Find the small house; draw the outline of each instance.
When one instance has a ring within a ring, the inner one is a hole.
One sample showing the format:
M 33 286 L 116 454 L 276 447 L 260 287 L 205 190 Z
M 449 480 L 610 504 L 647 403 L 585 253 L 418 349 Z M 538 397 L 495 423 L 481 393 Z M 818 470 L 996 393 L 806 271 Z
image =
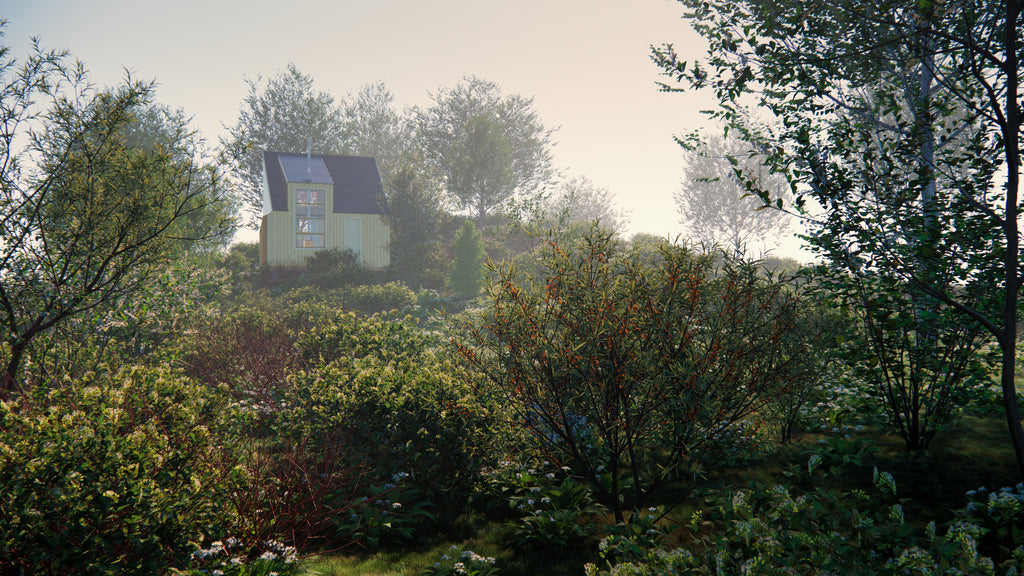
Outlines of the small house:
M 382 269 L 390 264 L 389 240 L 391 231 L 385 220 L 381 202 L 384 191 L 375 158 L 362 157 L 272 152 L 265 151 L 263 161 L 263 214 L 260 231 L 260 262 L 263 267 L 305 267 L 307 258 L 317 251 L 326 249 L 351 250 L 359 256 L 361 264 L 370 269 Z

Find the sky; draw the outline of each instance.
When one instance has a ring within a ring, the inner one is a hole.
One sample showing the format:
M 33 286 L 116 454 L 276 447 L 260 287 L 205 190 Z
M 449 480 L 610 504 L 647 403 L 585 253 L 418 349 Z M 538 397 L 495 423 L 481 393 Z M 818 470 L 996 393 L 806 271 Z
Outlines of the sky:
M 704 54 L 705 44 L 683 19 L 683 6 L 673 0 L 520 0 L 514 3 L 485 0 L 162 0 L 0 0 L 0 17 L 7 19 L 4 42 L 17 54 L 23 54 L 34 36 L 47 48 L 65 48 L 86 65 L 91 80 L 98 86 L 114 85 L 130 72 L 136 78 L 157 81 L 156 99 L 193 117 L 193 126 L 213 145 L 237 119 L 248 88 L 245 80 L 271 77 L 291 63 L 313 78 L 315 89 L 329 91 L 338 101 L 367 84 L 383 81 L 394 95 L 397 107 L 430 106 L 432 94 L 471 75 L 498 83 L 504 93 L 531 97 L 544 125 L 557 128 L 553 153 L 555 164 L 568 177 L 585 176 L 614 195 L 619 209 L 627 211 L 626 235 L 642 232 L 674 238 L 683 232 L 672 196 L 681 186 L 683 160 L 673 137 L 708 124 L 700 111 L 714 106 L 705 94 L 660 92 L 655 84 L 662 78 L 650 57 L 650 46 L 672 43 L 685 58 Z M 795 241 L 786 241 L 775 253 L 801 258 Z

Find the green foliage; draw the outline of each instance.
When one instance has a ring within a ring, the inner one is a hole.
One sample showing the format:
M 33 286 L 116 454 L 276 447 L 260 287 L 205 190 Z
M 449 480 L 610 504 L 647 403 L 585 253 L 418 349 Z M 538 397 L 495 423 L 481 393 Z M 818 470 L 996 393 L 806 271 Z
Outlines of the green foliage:
M 689 20 L 709 44 L 706 62 L 683 61 L 670 45 L 655 50 L 653 55 L 667 77 L 692 88 L 713 90 L 719 106 L 714 116 L 765 155 L 772 172 L 784 174 L 811 226 L 805 240 L 839 273 L 852 277 L 844 283 L 854 292 L 879 371 L 895 372 L 878 378 L 895 424 L 912 450 L 925 447 L 950 414 L 943 399 L 965 377 L 964 356 L 984 345 L 971 335 L 984 328 L 1000 344 L 1002 400 L 1020 474 L 1024 475 L 1024 433 L 1014 381 L 1019 313 L 1019 241 L 1021 117 L 1020 110 L 1021 56 L 1019 34 L 1022 13 L 1018 5 L 986 0 L 947 10 L 938 2 L 907 0 L 865 4 L 852 11 L 846 3 L 823 3 L 811 9 L 801 1 L 764 3 L 757 0 L 683 0 Z M 783 196 L 747 177 L 745 187 L 768 208 L 786 209 Z M 775 122 L 758 125 L 766 110 Z M 756 114 L 747 105 L 754 100 L 762 110 Z
M 815 277 L 825 294 L 824 305 L 843 311 L 850 317 L 845 330 L 836 333 L 843 342 L 841 350 L 854 382 L 862 382 L 866 392 L 885 409 L 891 427 L 902 436 L 909 450 L 925 449 L 941 429 L 955 422 L 962 412 L 978 395 L 978 390 L 989 382 L 994 358 L 979 353 L 989 342 L 990 336 L 980 323 L 957 317 L 951 308 L 921 294 L 906 296 L 907 289 L 881 276 L 868 274 L 850 275 L 821 266 Z M 962 299 L 972 305 L 979 304 L 975 297 L 965 294 Z
M 361 496 L 361 506 L 347 516 L 335 517 L 334 522 L 339 533 L 348 535 L 359 543 L 372 549 L 376 549 L 383 544 L 410 543 L 417 531 L 434 520 L 429 511 L 431 504 L 425 501 L 416 486 L 409 480 L 409 473 L 400 472 L 393 475 L 390 482 L 367 487 L 365 495 Z M 351 497 L 348 494 L 334 496 Z
M 423 501 L 432 503 L 440 514 L 456 513 L 465 503 L 479 467 L 486 456 L 485 447 L 488 409 L 468 393 L 465 374 L 439 353 L 432 351 L 416 351 L 414 342 L 409 351 L 401 350 L 402 342 L 393 338 L 406 331 L 391 329 L 387 322 L 371 320 L 373 324 L 357 345 L 329 349 L 333 342 L 347 344 L 354 336 L 331 340 L 319 351 L 322 358 L 337 358 L 294 376 L 292 389 L 284 400 L 288 407 L 277 415 L 277 433 L 282 437 L 303 437 L 313 451 L 330 448 L 340 453 L 335 457 L 349 469 L 361 472 L 364 484 L 386 483 L 395 473 L 406 472 L 419 489 Z M 384 343 L 379 353 L 373 342 Z
M 967 492 L 969 501 L 966 507 L 957 511 L 957 516 L 961 521 L 981 527 L 980 547 L 999 563 L 1013 559 L 1020 565 L 1024 565 L 1024 483 L 991 491 L 983 487 Z
M 456 235 L 455 242 L 455 258 L 452 265 L 449 283 L 454 291 L 461 296 L 472 297 L 476 296 L 485 283 L 483 264 L 485 256 L 480 233 L 471 221 L 466 221 Z
M 229 529 L 233 521 L 227 497 L 229 486 L 221 472 L 222 463 L 233 460 L 232 443 L 222 435 L 231 414 L 214 396 L 168 369 L 129 368 L 118 372 L 100 371 L 76 381 L 65 381 L 47 393 L 0 405 L 0 490 L 4 495 L 0 520 L 0 570 L 29 574 L 156 574 L 188 554 L 191 544 Z
M 892 476 L 876 470 L 872 491 L 840 492 L 822 487 L 800 495 L 785 485 L 755 485 L 708 502 L 708 508 L 695 513 L 688 527 L 700 543 L 698 556 L 684 550 L 665 551 L 651 548 L 641 558 L 634 554 L 630 562 L 616 564 L 609 562 L 609 572 L 602 572 L 594 565 L 587 566 L 587 574 L 709 574 L 937 574 L 994 574 L 994 560 L 979 552 L 979 539 L 983 532 L 979 526 L 961 521 L 951 524 L 941 536 L 933 522 L 921 534 L 906 522 Z M 1024 553 L 1008 558 L 998 565 L 999 573 L 1019 574 Z M 807 473 L 813 475 L 816 469 L 812 464 Z
M 534 544 L 542 546 L 555 546 L 561 548 L 582 544 L 585 539 L 596 531 L 595 517 L 604 512 L 604 507 L 595 503 L 588 488 L 572 479 L 564 468 L 557 471 L 551 467 L 547 469 L 522 469 L 512 475 L 508 468 L 498 481 L 504 480 L 507 504 L 518 517 L 512 521 L 514 542 L 520 546 Z
M 416 294 L 403 284 L 398 282 L 390 282 L 385 284 L 377 284 L 346 287 L 342 291 L 341 299 L 345 307 L 365 313 L 375 313 L 407 309 L 416 303 Z
M 118 308 L 126 297 L 141 289 L 173 260 L 205 239 L 221 239 L 230 228 L 226 192 L 215 164 L 208 159 L 183 116 L 153 105 L 154 85 L 130 80 L 105 91 L 97 91 L 88 84 L 83 68 L 68 66 L 65 53 L 44 53 L 37 47 L 20 68 L 7 47 L 0 45 L 0 118 L 7 141 L 0 149 L 2 199 L 0 203 L 0 263 L 0 321 L 9 350 L 0 395 L 5 398 L 19 389 L 20 365 L 35 339 L 71 320 Z
M 804 311 L 797 292 L 759 272 L 756 265 L 727 258 L 717 270 L 710 256 L 695 254 L 683 247 L 664 245 L 655 264 L 623 251 L 611 235 L 595 229 L 576 244 L 564 246 L 552 238 L 542 256 L 542 274 L 527 279 L 510 267 L 497 269 L 489 293 L 493 305 L 464 328 L 463 339 L 456 343 L 460 353 L 488 376 L 491 387 L 479 391 L 504 398 L 517 420 L 531 433 L 535 445 L 553 461 L 570 466 L 616 514 L 620 522 L 624 506 L 640 506 L 652 490 L 698 460 L 721 432 L 742 422 L 774 397 L 787 393 L 790 383 L 815 376 L 815 363 L 806 361 L 811 343 L 793 331 Z
M 392 229 L 391 256 L 391 271 L 410 286 L 437 289 L 443 287 L 443 280 L 437 277 L 437 272 L 445 272 L 447 265 L 440 240 L 440 231 L 444 214 L 441 207 L 441 193 L 436 183 L 412 166 L 404 165 L 397 168 L 397 173 L 386 185 L 386 212 L 388 222 Z
M 439 561 L 424 570 L 421 576 L 496 576 L 500 573 L 495 566 L 495 559 L 490 557 L 483 557 L 470 550 L 461 550 L 458 546 L 454 545 L 444 553 Z
M 645 511 L 637 511 L 630 517 L 628 522 L 609 526 L 606 531 L 608 535 L 600 540 L 599 547 L 599 553 L 602 559 L 610 563 L 619 563 L 643 561 L 651 550 L 658 548 L 668 541 L 668 537 L 679 527 L 666 522 L 658 523 L 664 515 L 664 509 L 652 507 Z
M 419 111 L 416 118 L 417 136 L 443 178 L 446 190 L 456 204 L 473 211 L 478 222 L 483 225 L 485 218 L 515 194 L 531 196 L 552 179 L 554 173 L 550 149 L 553 130 L 545 129 L 533 106 L 533 99 L 515 95 L 503 96 L 497 84 L 474 77 L 467 77 L 454 88 L 440 90 L 433 96 L 434 104 L 429 108 Z
M 306 258 L 306 263 L 307 269 L 313 272 L 321 273 L 332 272 L 354 266 L 358 266 L 359 259 L 357 254 L 351 250 L 340 250 L 336 248 L 316 250 L 314 253 Z

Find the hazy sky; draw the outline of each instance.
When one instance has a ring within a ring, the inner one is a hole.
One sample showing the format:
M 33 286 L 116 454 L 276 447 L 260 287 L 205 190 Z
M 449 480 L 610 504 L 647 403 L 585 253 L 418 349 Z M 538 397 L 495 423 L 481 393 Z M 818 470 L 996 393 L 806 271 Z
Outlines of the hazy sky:
M 157 100 L 192 115 L 194 126 L 214 144 L 226 125 L 234 124 L 247 89 L 244 78 L 271 77 L 291 62 L 314 78 L 315 88 L 330 91 L 338 101 L 368 83 L 383 81 L 395 96 L 398 107 L 430 104 L 429 94 L 458 83 L 465 74 L 497 82 L 504 92 L 532 97 L 544 124 L 557 130 L 554 160 L 567 176 L 587 176 L 598 185 L 610 189 L 630 216 L 627 231 L 676 236 L 681 230 L 671 194 L 681 186 L 681 152 L 671 137 L 704 123 L 700 110 L 711 105 L 696 94 L 660 93 L 655 86 L 660 72 L 650 59 L 650 45 L 672 42 L 681 54 L 702 54 L 703 43 L 681 18 L 683 6 L 672 0 L 520 0 L 514 3 L 483 0 L 294 0 L 289 2 L 258 0 L 0 0 L 0 16 L 8 20 L 5 42 L 21 54 L 36 35 L 46 47 L 65 48 L 85 63 L 96 85 L 114 84 L 128 71 L 140 78 L 158 81 Z

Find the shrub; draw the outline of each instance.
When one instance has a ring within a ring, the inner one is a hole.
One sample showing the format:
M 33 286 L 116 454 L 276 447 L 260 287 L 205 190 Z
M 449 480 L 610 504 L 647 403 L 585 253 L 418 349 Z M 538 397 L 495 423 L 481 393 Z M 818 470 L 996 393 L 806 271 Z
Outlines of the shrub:
M 276 409 L 280 403 L 288 374 L 299 365 L 299 357 L 293 346 L 293 336 L 280 317 L 259 308 L 241 307 L 220 315 L 213 315 L 200 319 L 182 344 L 183 350 L 181 357 L 187 374 L 204 384 L 213 387 L 222 387 L 232 396 L 249 404 L 259 412 L 268 412 Z
M 568 468 L 556 468 L 545 462 L 536 468 L 503 466 L 489 475 L 488 480 L 492 493 L 503 499 L 516 518 L 512 520 L 513 535 L 519 545 L 536 544 L 563 547 L 580 544 L 597 529 L 594 517 L 604 512 L 605 508 L 595 503 L 587 487 L 574 481 L 568 474 Z
M 278 431 L 282 436 L 308 438 L 311 450 L 320 450 L 329 446 L 337 447 L 345 465 L 361 474 L 365 485 L 387 483 L 395 473 L 406 472 L 425 501 L 437 506 L 439 512 L 457 511 L 465 503 L 485 455 L 487 408 L 472 398 L 465 382 L 466 375 L 437 353 L 429 352 L 413 358 L 390 359 L 386 349 L 382 355 L 351 358 L 343 357 L 305 373 L 296 374 L 292 394 L 287 399 L 289 408 L 279 414 Z
M 386 284 L 353 286 L 344 289 L 342 299 L 346 308 L 368 313 L 373 313 L 404 309 L 413 306 L 416 302 L 416 296 L 414 292 L 399 282 L 391 282 Z
M 482 243 L 481 234 L 473 223 L 467 220 L 457 233 L 455 239 L 455 257 L 452 264 L 449 282 L 452 288 L 457 294 L 467 297 L 474 297 L 479 293 L 485 282 L 483 264 L 486 255 Z
M 841 492 L 820 488 L 804 494 L 796 494 L 791 487 L 754 485 L 709 502 L 709 508 L 694 514 L 690 527 L 700 542 L 700 554 L 695 556 L 683 550 L 665 551 L 651 549 L 625 563 L 609 563 L 609 571 L 603 572 L 593 565 L 586 566 L 587 575 L 610 574 L 664 575 L 761 574 L 815 575 L 820 574 L 866 575 L 871 574 L 939 574 L 992 575 L 997 566 L 978 550 L 979 539 L 984 531 L 980 526 L 963 521 L 954 522 L 941 534 L 933 521 L 921 534 L 905 522 L 901 503 L 896 497 L 896 487 L 891 475 L 875 470 L 873 493 L 860 490 Z M 1000 574 L 1019 574 L 1024 565 L 1024 547 L 1019 549 L 998 566 Z M 811 465 L 806 474 L 823 474 L 819 467 Z
M 816 368 L 805 353 L 812 343 L 797 331 L 798 319 L 807 312 L 793 288 L 763 275 L 756 264 L 723 256 L 719 267 L 711 255 L 697 254 L 682 246 L 662 245 L 659 261 L 652 264 L 635 252 L 625 252 L 611 234 L 595 228 L 586 236 L 566 246 L 553 237 L 541 257 L 541 275 L 522 276 L 514 267 L 497 267 L 488 291 L 492 305 L 464 325 L 455 345 L 459 353 L 489 378 L 489 387 L 478 392 L 502 398 L 549 460 L 570 465 L 622 522 L 625 507 L 640 508 L 651 493 L 685 467 L 698 461 L 722 431 L 738 425 L 767 405 L 771 399 L 788 393 L 791 382 L 812 377 Z
M 989 553 L 997 563 L 1009 562 L 1015 555 L 1024 555 L 1024 482 L 1013 487 L 1007 487 L 990 491 L 984 487 L 969 491 L 967 495 L 969 499 L 967 506 L 956 513 L 959 520 L 981 527 L 981 548 Z M 1024 562 L 1023 558 L 1018 558 L 1016 562 Z
M 233 520 L 226 502 L 227 484 L 220 463 L 234 459 L 229 443 L 222 437 L 224 405 L 203 388 L 164 368 L 148 369 L 134 367 L 115 372 L 96 372 L 78 381 L 66 381 L 43 396 L 0 404 L 0 493 L 4 494 L 0 516 L 0 572 L 32 574 L 155 574 L 187 555 L 193 543 L 228 529 Z
M 171 573 L 178 576 L 205 576 L 211 574 L 222 576 L 289 576 L 301 573 L 295 548 L 274 540 L 266 541 L 255 547 L 247 547 L 242 541 L 232 537 L 212 542 L 209 547 L 194 551 L 184 569 L 171 569 Z

